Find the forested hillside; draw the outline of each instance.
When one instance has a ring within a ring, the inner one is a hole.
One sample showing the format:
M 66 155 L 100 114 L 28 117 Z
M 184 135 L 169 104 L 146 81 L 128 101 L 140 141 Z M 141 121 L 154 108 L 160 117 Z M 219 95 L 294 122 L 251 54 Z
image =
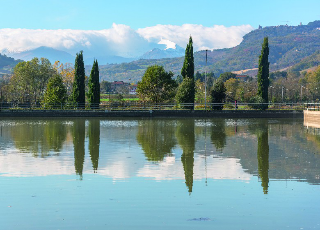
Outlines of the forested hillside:
M 308 24 L 309 25 L 289 26 L 284 25 L 278 26 L 272 26 L 259 29 L 253 31 L 244 36 L 243 41 L 238 46 L 228 49 L 224 49 L 208 51 L 208 65 L 207 70 L 214 72 L 216 76 L 223 72 L 232 71 L 237 71 L 249 69 L 253 69 L 258 67 L 258 61 L 261 50 L 261 45 L 265 36 L 269 37 L 270 54 L 269 57 L 271 72 L 292 66 L 298 63 L 303 59 L 311 55 L 320 50 L 320 21 L 316 21 Z M 183 57 L 179 58 L 174 58 L 151 60 L 138 60 L 133 62 L 116 65 L 106 65 L 100 67 L 102 79 L 110 81 L 117 80 L 127 80 L 136 81 L 140 80 L 147 66 L 156 64 L 164 66 L 167 71 L 173 71 L 176 75 L 180 73 L 183 61 Z M 205 72 L 205 51 L 200 51 L 194 53 L 195 63 L 195 71 Z M 252 70 L 251 75 L 256 74 Z M 308 65 L 313 65 L 308 62 Z

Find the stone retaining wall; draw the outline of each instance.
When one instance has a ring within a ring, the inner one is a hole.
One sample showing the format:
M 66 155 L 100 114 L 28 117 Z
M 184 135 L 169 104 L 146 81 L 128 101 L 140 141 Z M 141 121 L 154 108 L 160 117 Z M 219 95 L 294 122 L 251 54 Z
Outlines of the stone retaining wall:
M 234 110 L 212 111 L 205 111 L 197 110 L 193 111 L 187 110 L 162 110 L 140 111 L 135 110 L 131 111 L 103 111 L 81 110 L 24 110 L 2 110 L 0 113 L 0 117 L 183 117 L 206 118 L 303 118 L 304 114 L 302 110 L 269 110 L 265 111 L 247 110 Z

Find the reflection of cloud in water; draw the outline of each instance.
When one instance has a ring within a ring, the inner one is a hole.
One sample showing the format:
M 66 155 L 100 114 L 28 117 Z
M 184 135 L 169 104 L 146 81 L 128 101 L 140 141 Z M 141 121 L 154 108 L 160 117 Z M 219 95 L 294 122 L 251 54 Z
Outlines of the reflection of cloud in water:
M 165 157 L 163 161 L 155 164 L 144 160 L 138 155 L 130 155 L 130 153 L 115 155 L 111 158 L 100 158 L 97 174 L 116 180 L 126 179 L 137 176 L 140 177 L 153 178 L 156 180 L 167 180 L 184 179 L 184 172 L 181 161 L 179 157 L 171 156 Z M 26 153 L 22 153 L 16 150 L 6 151 L 6 155 L 0 155 L 0 176 L 20 176 L 24 177 L 33 176 L 64 175 L 74 175 L 74 159 L 71 151 L 63 155 L 44 158 L 35 158 Z M 217 158 L 200 156 L 196 156 L 194 164 L 194 180 L 209 179 L 224 179 L 249 180 L 252 176 L 244 171 L 240 164 L 238 159 L 232 158 Z M 94 174 L 88 153 L 86 155 L 83 174 Z M 6 162 L 15 162 L 13 165 Z
M 197 156 L 199 157 L 195 157 L 193 175 L 193 180 L 199 180 L 207 178 L 210 179 L 221 179 L 244 180 L 250 180 L 252 176 L 244 171 L 238 159 L 234 158 L 217 158 L 207 157 L 207 159 Z M 173 156 L 169 156 L 171 157 L 166 157 L 163 161 L 158 164 L 151 165 L 149 164 L 145 165 L 140 171 L 139 169 L 138 176 L 143 177 L 148 177 L 153 178 L 156 180 L 165 180 L 184 179 L 184 171 L 180 160 L 178 160 Z

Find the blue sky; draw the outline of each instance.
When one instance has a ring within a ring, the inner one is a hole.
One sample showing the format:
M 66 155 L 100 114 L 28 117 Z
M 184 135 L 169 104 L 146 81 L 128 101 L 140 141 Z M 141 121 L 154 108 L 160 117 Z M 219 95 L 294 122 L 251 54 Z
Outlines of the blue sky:
M 263 1 L 251 0 L 199 0 L 195 1 L 187 0 L 161 0 L 157 1 L 145 0 L 94 0 L 88 1 L 74 0 L 0 0 L 0 53 L 7 54 L 29 50 L 44 46 L 67 52 L 73 55 L 81 50 L 90 57 L 97 57 L 106 55 L 128 57 L 139 57 L 146 52 L 154 48 L 174 48 L 178 45 L 185 48 L 191 34 L 194 42 L 194 50 L 229 48 L 240 44 L 244 35 L 255 29 L 260 25 L 264 26 L 289 25 L 297 25 L 301 22 L 305 24 L 320 19 L 320 0 L 267 0 Z
M 149 27 L 159 24 L 173 25 L 192 24 L 200 24 L 204 26 L 223 25 L 228 27 L 246 24 L 249 24 L 255 28 L 260 24 L 264 26 L 268 26 L 284 24 L 296 25 L 301 22 L 305 24 L 311 21 L 320 20 L 320 0 L 267 0 L 263 1 L 251 0 L 199 0 L 195 1 L 187 0 L 163 0 L 159 1 L 143 0 L 93 0 L 89 1 L 77 0 L 0 0 L 1 5 L 0 22 L 0 28 L 54 29 L 65 29 L 98 30 L 110 28 L 113 23 L 127 25 L 134 29 Z

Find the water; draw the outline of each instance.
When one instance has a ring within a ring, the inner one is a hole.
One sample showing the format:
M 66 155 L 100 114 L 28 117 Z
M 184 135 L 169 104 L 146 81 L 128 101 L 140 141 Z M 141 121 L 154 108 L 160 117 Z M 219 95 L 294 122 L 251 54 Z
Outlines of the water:
M 107 119 L 54 119 L 1 119 L 0 124 L 0 229 L 175 229 L 320 229 L 320 131 L 311 127 L 304 127 L 302 119 Z

